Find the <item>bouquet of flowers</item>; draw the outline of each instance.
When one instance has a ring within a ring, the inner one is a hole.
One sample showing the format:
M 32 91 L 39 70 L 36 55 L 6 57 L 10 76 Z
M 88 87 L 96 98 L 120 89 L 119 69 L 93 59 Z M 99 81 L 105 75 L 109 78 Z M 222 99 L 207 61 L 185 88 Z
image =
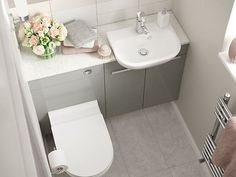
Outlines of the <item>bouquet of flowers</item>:
M 42 56 L 46 58 L 50 58 L 54 55 L 56 47 L 61 45 L 61 42 L 64 41 L 67 35 L 67 30 L 64 25 L 46 16 L 41 15 L 37 15 L 35 16 L 30 18 L 29 21 L 25 22 L 22 29 L 23 38 L 22 42 L 22 46 L 32 48 L 33 53 L 37 55 Z

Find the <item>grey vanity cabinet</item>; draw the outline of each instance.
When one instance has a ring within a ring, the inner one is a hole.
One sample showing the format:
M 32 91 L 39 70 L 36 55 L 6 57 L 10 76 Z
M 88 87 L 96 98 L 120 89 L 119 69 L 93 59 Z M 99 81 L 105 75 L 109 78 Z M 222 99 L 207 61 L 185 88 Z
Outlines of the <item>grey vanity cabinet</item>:
M 50 133 L 50 126 L 47 114 L 48 110 L 49 111 L 66 107 L 73 105 L 90 101 L 97 99 L 102 113 L 105 115 L 105 107 L 104 74 L 103 65 L 93 67 L 66 73 L 61 74 L 50 77 L 45 78 L 38 80 L 32 81 L 29 83 L 32 95 L 37 112 L 41 124 L 43 128 L 45 133 Z
M 105 64 L 105 74 L 106 96 L 106 112 L 107 117 L 109 117 L 120 114 L 140 109 L 142 108 L 143 100 L 144 82 L 145 74 L 145 70 L 128 70 L 121 66 L 116 62 L 112 62 L 112 63 Z
M 175 59 L 171 61 L 161 65 L 155 67 L 149 68 L 146 71 L 145 87 L 144 98 L 144 107 L 148 107 L 151 106 L 156 105 L 170 101 L 175 100 L 178 98 L 184 67 L 186 55 L 180 55 Z

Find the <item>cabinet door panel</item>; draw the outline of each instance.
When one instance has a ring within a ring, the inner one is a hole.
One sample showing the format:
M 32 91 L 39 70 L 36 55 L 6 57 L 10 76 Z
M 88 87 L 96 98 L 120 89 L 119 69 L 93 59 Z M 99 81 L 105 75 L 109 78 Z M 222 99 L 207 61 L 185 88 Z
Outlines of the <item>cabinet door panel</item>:
M 108 117 L 140 109 L 142 108 L 143 100 L 144 80 L 145 74 L 145 70 L 127 70 L 121 66 L 116 62 L 111 63 L 105 65 L 105 69 L 106 101 L 106 112 Z
M 179 95 L 179 91 L 182 78 L 182 75 L 184 67 L 185 59 L 185 55 L 183 55 L 178 59 L 176 59 L 169 62 L 146 70 L 146 80 L 145 84 L 144 103 L 144 107 L 147 107 L 151 106 L 156 105 L 177 99 Z

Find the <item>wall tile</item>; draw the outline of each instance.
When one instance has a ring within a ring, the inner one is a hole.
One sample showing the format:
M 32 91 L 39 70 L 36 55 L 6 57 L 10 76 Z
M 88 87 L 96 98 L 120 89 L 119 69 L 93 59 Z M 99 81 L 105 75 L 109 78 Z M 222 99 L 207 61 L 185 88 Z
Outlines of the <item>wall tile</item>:
M 140 6 L 140 10 L 144 11 L 146 15 L 147 14 L 152 14 L 156 13 L 161 10 L 165 8 L 169 10 L 170 8 L 171 10 L 172 0 L 139 0 L 141 1 Z
M 48 1 L 46 0 L 27 0 L 27 3 L 29 4 L 40 3 L 38 2 Z M 15 7 L 15 5 L 14 0 L 8 0 L 9 7 L 11 8 Z
M 135 17 L 138 10 L 142 10 L 143 11 L 147 14 L 151 14 L 156 13 L 162 9 L 164 8 L 171 9 L 171 4 L 172 0 L 97 0 L 98 6 L 97 4 L 98 18 L 98 25 L 110 23 Z
M 37 13 L 41 13 L 45 14 L 49 16 L 51 16 L 51 10 L 49 1 L 43 1 L 43 2 L 28 4 L 28 7 L 29 13 L 31 16 Z M 16 8 L 11 8 L 10 10 L 13 16 L 13 17 L 17 17 L 18 15 Z M 40 1 L 42 0 L 37 0 Z
M 51 13 L 53 17 L 62 22 L 66 22 L 70 21 L 74 19 L 81 19 L 86 21 L 89 25 L 93 26 L 106 24 L 128 19 L 135 18 L 137 10 L 141 10 L 144 11 L 146 15 L 156 13 L 160 10 L 164 8 L 171 9 L 172 4 L 172 0 L 59 0 L 61 1 L 55 0 L 51 0 L 47 1 L 43 0 L 29 0 L 29 10 L 32 14 L 38 12 L 42 12 L 46 13 L 50 12 L 50 6 L 51 8 Z M 10 6 L 14 6 L 13 0 L 8 0 L 10 5 Z M 45 4 L 49 4 L 47 8 L 45 8 Z
M 104 24 L 111 23 L 113 22 L 122 20 L 135 17 L 135 15 L 138 9 L 138 0 L 97 0 L 98 21 L 98 23 L 99 25 Z
M 97 24 L 96 5 L 96 0 L 59 0 L 61 1 L 55 0 L 50 0 L 51 8 L 52 13 L 53 17 L 62 22 L 67 22 L 76 19 L 81 19 L 85 21 L 90 25 L 92 26 L 96 26 Z

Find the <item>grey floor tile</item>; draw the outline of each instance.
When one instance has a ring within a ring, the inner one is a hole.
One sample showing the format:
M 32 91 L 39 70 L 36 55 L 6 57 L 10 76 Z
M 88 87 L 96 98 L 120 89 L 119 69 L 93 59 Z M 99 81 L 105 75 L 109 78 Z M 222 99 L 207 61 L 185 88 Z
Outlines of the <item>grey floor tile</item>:
M 166 169 L 168 170 L 162 170 L 160 171 L 147 176 L 148 177 L 173 177 L 171 171 L 171 169 Z
M 206 176 L 201 166 L 198 161 L 193 161 L 195 162 L 191 162 L 180 166 L 175 167 L 171 169 L 173 177 L 206 177 Z
M 103 177 L 129 177 L 128 174 L 128 172 L 126 168 L 120 152 L 119 145 L 118 145 L 115 137 L 109 120 L 106 120 L 107 127 L 112 140 L 114 153 L 114 157 L 113 162 L 110 168 Z
M 188 137 L 186 135 L 180 122 L 176 116 L 177 115 L 171 103 L 167 103 L 161 105 L 149 108 L 146 108 L 144 111 L 150 124 L 155 135 L 157 141 L 163 154 L 165 160 L 168 167 L 172 167 L 196 160 L 196 155 L 191 145 L 190 144 Z
M 206 177 L 212 177 L 212 175 L 206 163 L 201 163 L 200 166 L 202 167 L 203 171 L 203 176 Z
M 110 118 L 114 133 L 117 139 L 124 160 L 129 173 L 129 177 L 142 177 L 162 169 L 166 169 L 167 167 L 164 161 L 164 159 L 159 147 L 156 141 L 150 126 L 147 121 L 145 115 L 142 110 L 134 112 L 123 115 Z

